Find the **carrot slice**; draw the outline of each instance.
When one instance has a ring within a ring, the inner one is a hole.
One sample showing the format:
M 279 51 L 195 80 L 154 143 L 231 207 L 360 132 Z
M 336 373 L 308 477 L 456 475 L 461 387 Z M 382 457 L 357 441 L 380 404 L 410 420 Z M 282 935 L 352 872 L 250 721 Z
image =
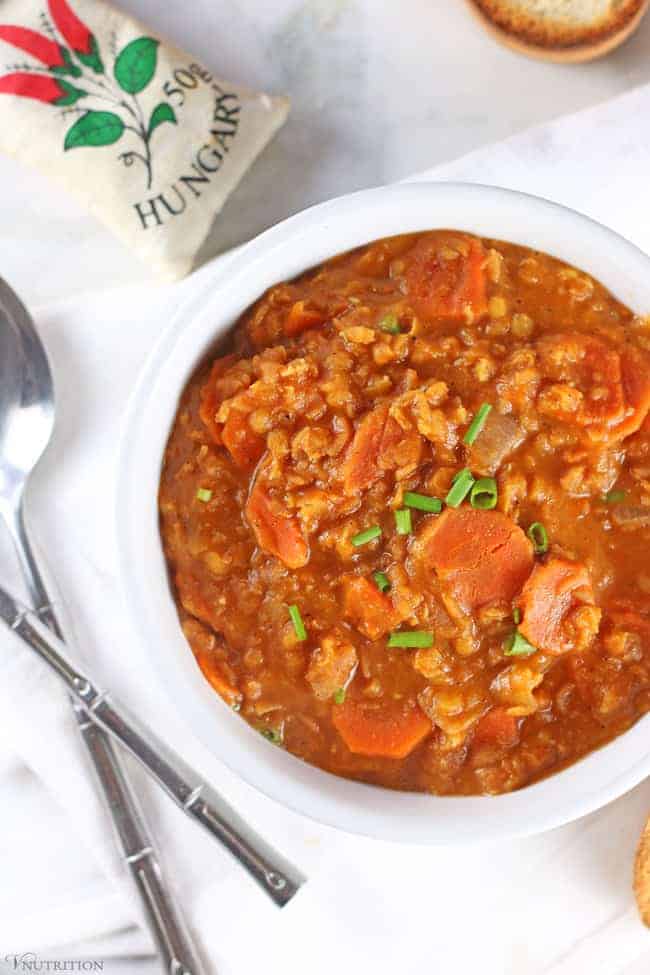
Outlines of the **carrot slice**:
M 246 516 L 254 531 L 258 545 L 264 551 L 278 558 L 290 569 L 296 569 L 305 565 L 309 558 L 309 549 L 300 527 L 299 521 L 284 510 L 276 499 L 271 498 L 264 486 L 257 480 L 246 503 Z
M 416 704 L 410 703 L 400 704 L 396 702 L 360 702 L 347 698 L 343 704 L 334 706 L 332 714 L 333 723 L 351 752 L 364 756 L 403 759 L 432 731 L 432 724 Z
M 200 392 L 200 398 L 199 417 L 210 433 L 215 443 L 221 444 L 221 424 L 216 423 L 215 417 L 221 402 L 216 393 L 215 383 L 237 359 L 236 354 L 230 354 L 216 360 L 211 369 L 209 377 Z
M 431 524 L 427 524 L 420 536 L 420 541 L 426 562 L 448 586 L 459 607 L 468 613 L 486 604 L 511 602 L 520 592 L 533 567 L 533 547 L 523 531 L 512 521 L 500 512 L 475 510 L 468 506 L 455 509 L 448 509 Z
M 544 405 L 544 411 L 567 423 L 576 423 L 582 426 L 602 426 L 605 430 L 620 423 L 625 415 L 625 400 L 621 372 L 621 361 L 618 354 L 599 339 L 580 333 L 562 333 L 542 338 L 537 346 L 542 375 L 547 379 L 560 384 L 559 390 L 576 391 L 574 396 L 558 397 L 555 403 L 553 399 L 554 388 L 542 388 L 539 399 Z M 579 395 L 582 399 L 576 404 L 575 397 Z
M 442 256 L 444 250 L 438 241 L 424 240 L 415 247 L 406 275 L 408 294 L 421 313 L 425 315 L 456 319 L 463 319 L 469 312 L 475 321 L 487 313 L 487 299 L 484 266 L 485 255 L 481 242 L 475 237 L 466 238 L 469 250 L 466 256 L 459 253 L 452 260 Z M 453 241 L 448 249 L 453 250 Z
M 394 418 L 388 415 L 384 425 L 376 459 L 376 466 L 379 472 L 400 467 L 399 455 L 408 437 L 407 433 L 397 422 Z
M 367 489 L 387 471 L 406 465 L 414 469 L 419 463 L 422 451 L 422 437 L 414 430 L 406 431 L 390 416 L 386 405 L 380 405 L 364 416 L 356 431 L 347 452 L 343 467 L 343 477 L 345 494 L 352 495 Z
M 266 443 L 265 439 L 253 431 L 248 422 L 248 413 L 234 407 L 229 412 L 221 433 L 222 442 L 226 446 L 238 467 L 244 470 L 251 470 L 263 454 L 266 448 Z
M 639 430 L 650 411 L 650 360 L 641 350 L 629 345 L 619 354 L 599 339 L 579 333 L 554 335 L 543 339 L 538 343 L 538 352 L 543 375 L 548 379 L 564 384 L 558 387 L 542 388 L 538 404 L 545 413 L 549 413 L 561 421 L 589 427 L 592 435 L 599 439 L 623 439 Z
M 309 306 L 305 299 L 294 303 L 290 309 L 284 324 L 284 331 L 287 336 L 292 337 L 297 335 L 309 329 L 314 328 L 322 324 L 327 318 L 326 313 L 315 308 Z
M 413 470 L 419 465 L 422 454 L 423 442 L 422 436 L 413 427 L 405 431 L 394 418 L 389 416 L 386 422 L 381 440 L 377 462 L 377 466 L 380 472 L 406 467 Z
M 577 631 L 573 618 L 574 611 L 584 605 L 595 605 L 589 573 L 584 565 L 559 558 L 555 558 L 542 565 L 538 564 L 523 588 L 519 604 L 522 616 L 519 631 L 533 646 L 552 654 L 561 654 L 572 650 L 585 639 L 585 634 Z M 587 620 L 587 625 L 597 628 L 599 619 Z
M 584 360 L 585 374 L 585 389 L 587 396 L 579 413 L 578 421 L 587 425 L 591 423 L 604 423 L 607 427 L 617 424 L 623 419 L 625 412 L 625 403 L 621 372 L 621 362 L 619 354 L 597 339 L 588 338 Z M 600 398 L 589 396 L 596 388 L 607 393 Z
M 347 452 L 343 467 L 344 492 L 350 496 L 370 487 L 381 475 L 379 467 L 379 458 L 384 431 L 388 417 L 388 407 L 382 404 L 364 416 L 356 430 L 355 434 Z
M 235 685 L 228 680 L 218 666 L 210 654 L 203 653 L 199 653 L 196 658 L 199 666 L 206 679 L 228 705 L 232 707 L 240 703 L 242 699 L 242 695 Z
M 248 424 L 248 416 L 253 408 L 249 394 L 243 393 L 237 397 L 238 406 L 234 406 L 229 410 L 225 423 L 217 422 L 216 416 L 223 400 L 217 393 L 218 380 L 222 378 L 228 370 L 237 360 L 236 354 L 230 354 L 215 361 L 207 381 L 201 390 L 200 397 L 199 416 L 211 435 L 216 444 L 226 446 L 237 466 L 245 470 L 252 468 L 263 454 L 266 446 L 265 439 L 254 432 Z
M 507 709 L 503 707 L 493 707 L 480 719 L 476 726 L 473 737 L 473 746 L 485 745 L 498 746 L 502 748 L 511 748 L 519 742 L 519 723 L 516 717 L 508 713 Z
M 615 432 L 617 439 L 622 439 L 638 431 L 643 424 L 650 411 L 650 359 L 639 350 L 633 347 L 628 347 L 621 353 L 621 360 L 622 382 L 629 414 L 616 428 Z
M 376 640 L 390 631 L 401 621 L 401 617 L 394 608 L 391 599 L 367 579 L 363 577 L 348 576 L 343 579 L 343 589 L 344 595 L 343 604 L 344 614 L 346 618 L 351 620 L 360 631 L 371 640 Z

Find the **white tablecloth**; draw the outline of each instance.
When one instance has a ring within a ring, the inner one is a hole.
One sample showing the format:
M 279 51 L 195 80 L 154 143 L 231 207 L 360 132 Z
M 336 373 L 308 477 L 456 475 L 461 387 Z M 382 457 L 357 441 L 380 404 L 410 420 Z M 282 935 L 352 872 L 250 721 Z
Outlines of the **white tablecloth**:
M 650 783 L 589 818 L 547 835 L 491 847 L 451 850 L 391 845 L 340 834 L 285 811 L 240 782 L 187 733 L 144 665 L 119 597 L 112 523 L 115 461 L 122 412 L 145 356 L 179 304 L 219 270 L 213 264 L 178 286 L 107 289 L 32 309 L 53 363 L 58 390 L 59 420 L 55 443 L 42 466 L 30 500 L 31 524 L 63 591 L 79 644 L 103 679 L 172 739 L 248 818 L 302 867 L 311 880 L 295 901 L 279 914 L 217 848 L 149 785 L 137 769 L 134 776 L 164 854 L 165 864 L 215 970 L 223 975 L 264 970 L 328 975 L 334 966 L 345 972 L 483 971 L 484 975 L 635 975 L 650 968 L 650 935 L 637 922 L 629 886 L 635 840 L 650 806 Z M 105 822 L 86 781 L 62 696 L 38 664 L 6 637 L 0 667 L 0 761 L 2 789 L 0 848 L 0 952 L 67 950 L 99 956 L 118 950 L 148 950 L 145 932 L 114 933 L 137 918 L 137 909 L 117 873 Z M 642 121 L 650 117 L 650 90 L 646 87 L 580 115 L 532 131 L 435 170 L 428 178 L 464 178 L 521 188 L 567 203 L 608 223 L 650 251 L 648 172 L 650 149 Z

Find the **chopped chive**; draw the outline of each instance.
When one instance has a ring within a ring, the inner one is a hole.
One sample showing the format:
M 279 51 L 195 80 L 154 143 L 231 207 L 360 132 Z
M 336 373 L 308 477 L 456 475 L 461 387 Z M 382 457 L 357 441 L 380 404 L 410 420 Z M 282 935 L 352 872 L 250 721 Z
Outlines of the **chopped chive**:
M 537 648 L 530 644 L 517 629 L 508 639 L 504 646 L 504 654 L 508 656 L 522 656 L 531 654 L 537 651 Z
M 346 695 L 346 689 L 343 687 L 339 687 L 336 691 L 333 696 L 334 702 L 335 704 L 339 705 L 344 703 Z
M 454 508 L 458 507 L 467 496 L 475 482 L 473 477 L 469 469 L 463 469 L 455 476 L 454 480 L 445 500 L 448 506 Z
M 494 478 L 481 478 L 474 483 L 471 489 L 470 498 L 470 503 L 473 508 L 481 510 L 489 510 L 495 508 L 498 500 L 498 491 L 496 482 Z
M 428 648 L 433 646 L 434 634 L 430 631 L 403 631 L 390 633 L 388 643 L 388 647 L 401 648 Z
M 395 510 L 395 520 L 397 533 L 401 535 L 406 535 L 411 533 L 412 529 L 411 513 L 408 508 Z
M 440 513 L 442 509 L 442 502 L 439 498 L 412 492 L 405 492 L 403 498 L 403 502 L 406 507 L 427 512 Z
M 612 503 L 614 504 L 622 502 L 626 499 L 627 493 L 623 490 L 611 490 L 605 495 L 604 500 L 607 503 Z
M 211 490 L 204 488 L 199 488 L 196 493 L 196 499 L 200 501 L 205 503 L 209 502 L 212 498 L 213 493 Z
M 533 545 L 535 554 L 545 554 L 548 550 L 548 538 L 546 530 L 542 523 L 538 522 L 534 522 L 529 527 L 527 531 L 527 535 Z
M 487 417 L 492 409 L 492 405 L 488 403 L 483 403 L 477 412 L 464 436 L 463 441 L 467 446 L 471 446 L 484 427 Z
M 299 641 L 305 641 L 307 638 L 307 632 L 300 613 L 298 606 L 294 604 L 289 606 L 289 613 L 294 629 L 296 635 Z
M 513 620 L 516 625 L 520 624 L 521 618 L 521 612 L 519 608 L 520 607 L 515 607 L 513 611 Z
M 280 730 L 272 728 L 261 728 L 260 732 L 262 736 L 274 744 L 280 744 L 282 741 L 282 734 Z
M 383 530 L 377 525 L 376 525 L 366 529 L 352 537 L 351 542 L 355 547 L 361 546 L 381 536 Z
M 377 587 L 381 592 L 385 592 L 390 589 L 390 581 L 385 573 L 378 571 L 373 574 L 373 578 Z
M 379 321 L 379 328 L 383 331 L 392 334 L 400 334 L 401 331 L 399 322 L 395 314 L 387 314 Z

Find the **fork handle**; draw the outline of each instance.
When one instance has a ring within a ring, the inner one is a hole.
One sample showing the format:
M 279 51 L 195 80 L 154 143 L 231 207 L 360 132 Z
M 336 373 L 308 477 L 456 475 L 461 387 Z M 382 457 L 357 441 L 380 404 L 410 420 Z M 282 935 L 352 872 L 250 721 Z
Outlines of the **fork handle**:
M 210 834 L 223 844 L 278 906 L 284 906 L 296 893 L 304 881 L 304 877 L 245 823 L 232 807 L 150 729 L 123 706 L 109 698 L 108 692 L 100 692 L 88 676 L 79 671 L 68 658 L 64 644 L 30 611 L 23 608 L 0 587 L 0 616 L 50 667 L 63 681 L 90 718 L 124 746 L 143 766 L 184 812 L 201 824 Z
M 90 721 L 86 713 L 79 705 L 73 704 L 80 733 L 90 756 L 94 772 L 106 800 L 123 860 L 139 896 L 147 925 L 163 963 L 165 972 L 177 975 L 201 975 L 205 970 L 199 959 L 178 906 L 163 877 L 157 853 L 148 834 L 140 806 L 119 762 L 111 741 L 99 726 Z
M 103 800 L 113 826 L 117 844 L 124 863 L 138 894 L 144 918 L 164 966 L 164 971 L 172 975 L 201 975 L 205 970 L 193 945 L 183 917 L 163 877 L 157 853 L 142 810 L 109 737 L 89 719 L 82 707 L 71 697 L 71 704 L 81 739 L 84 745 Z M 38 617 L 56 636 L 63 638 L 64 627 L 57 616 L 50 594 L 51 586 L 46 583 L 36 559 L 23 519 L 21 506 L 11 527 L 23 575 Z

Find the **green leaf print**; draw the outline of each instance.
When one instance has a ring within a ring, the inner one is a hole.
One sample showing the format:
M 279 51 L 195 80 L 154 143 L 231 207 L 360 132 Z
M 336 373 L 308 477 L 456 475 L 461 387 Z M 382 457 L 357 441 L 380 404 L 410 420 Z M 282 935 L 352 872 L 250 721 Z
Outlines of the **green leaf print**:
M 89 111 L 78 120 L 68 131 L 65 138 L 64 147 L 66 151 L 73 148 L 88 146 L 97 147 L 106 146 L 114 143 L 119 140 L 124 131 L 125 125 L 121 118 L 112 112 L 100 111 Z
M 114 75 L 122 90 L 130 94 L 136 94 L 142 91 L 149 83 L 153 77 L 156 69 L 158 41 L 147 37 L 141 37 L 131 42 L 121 51 L 116 60 L 114 68 Z

